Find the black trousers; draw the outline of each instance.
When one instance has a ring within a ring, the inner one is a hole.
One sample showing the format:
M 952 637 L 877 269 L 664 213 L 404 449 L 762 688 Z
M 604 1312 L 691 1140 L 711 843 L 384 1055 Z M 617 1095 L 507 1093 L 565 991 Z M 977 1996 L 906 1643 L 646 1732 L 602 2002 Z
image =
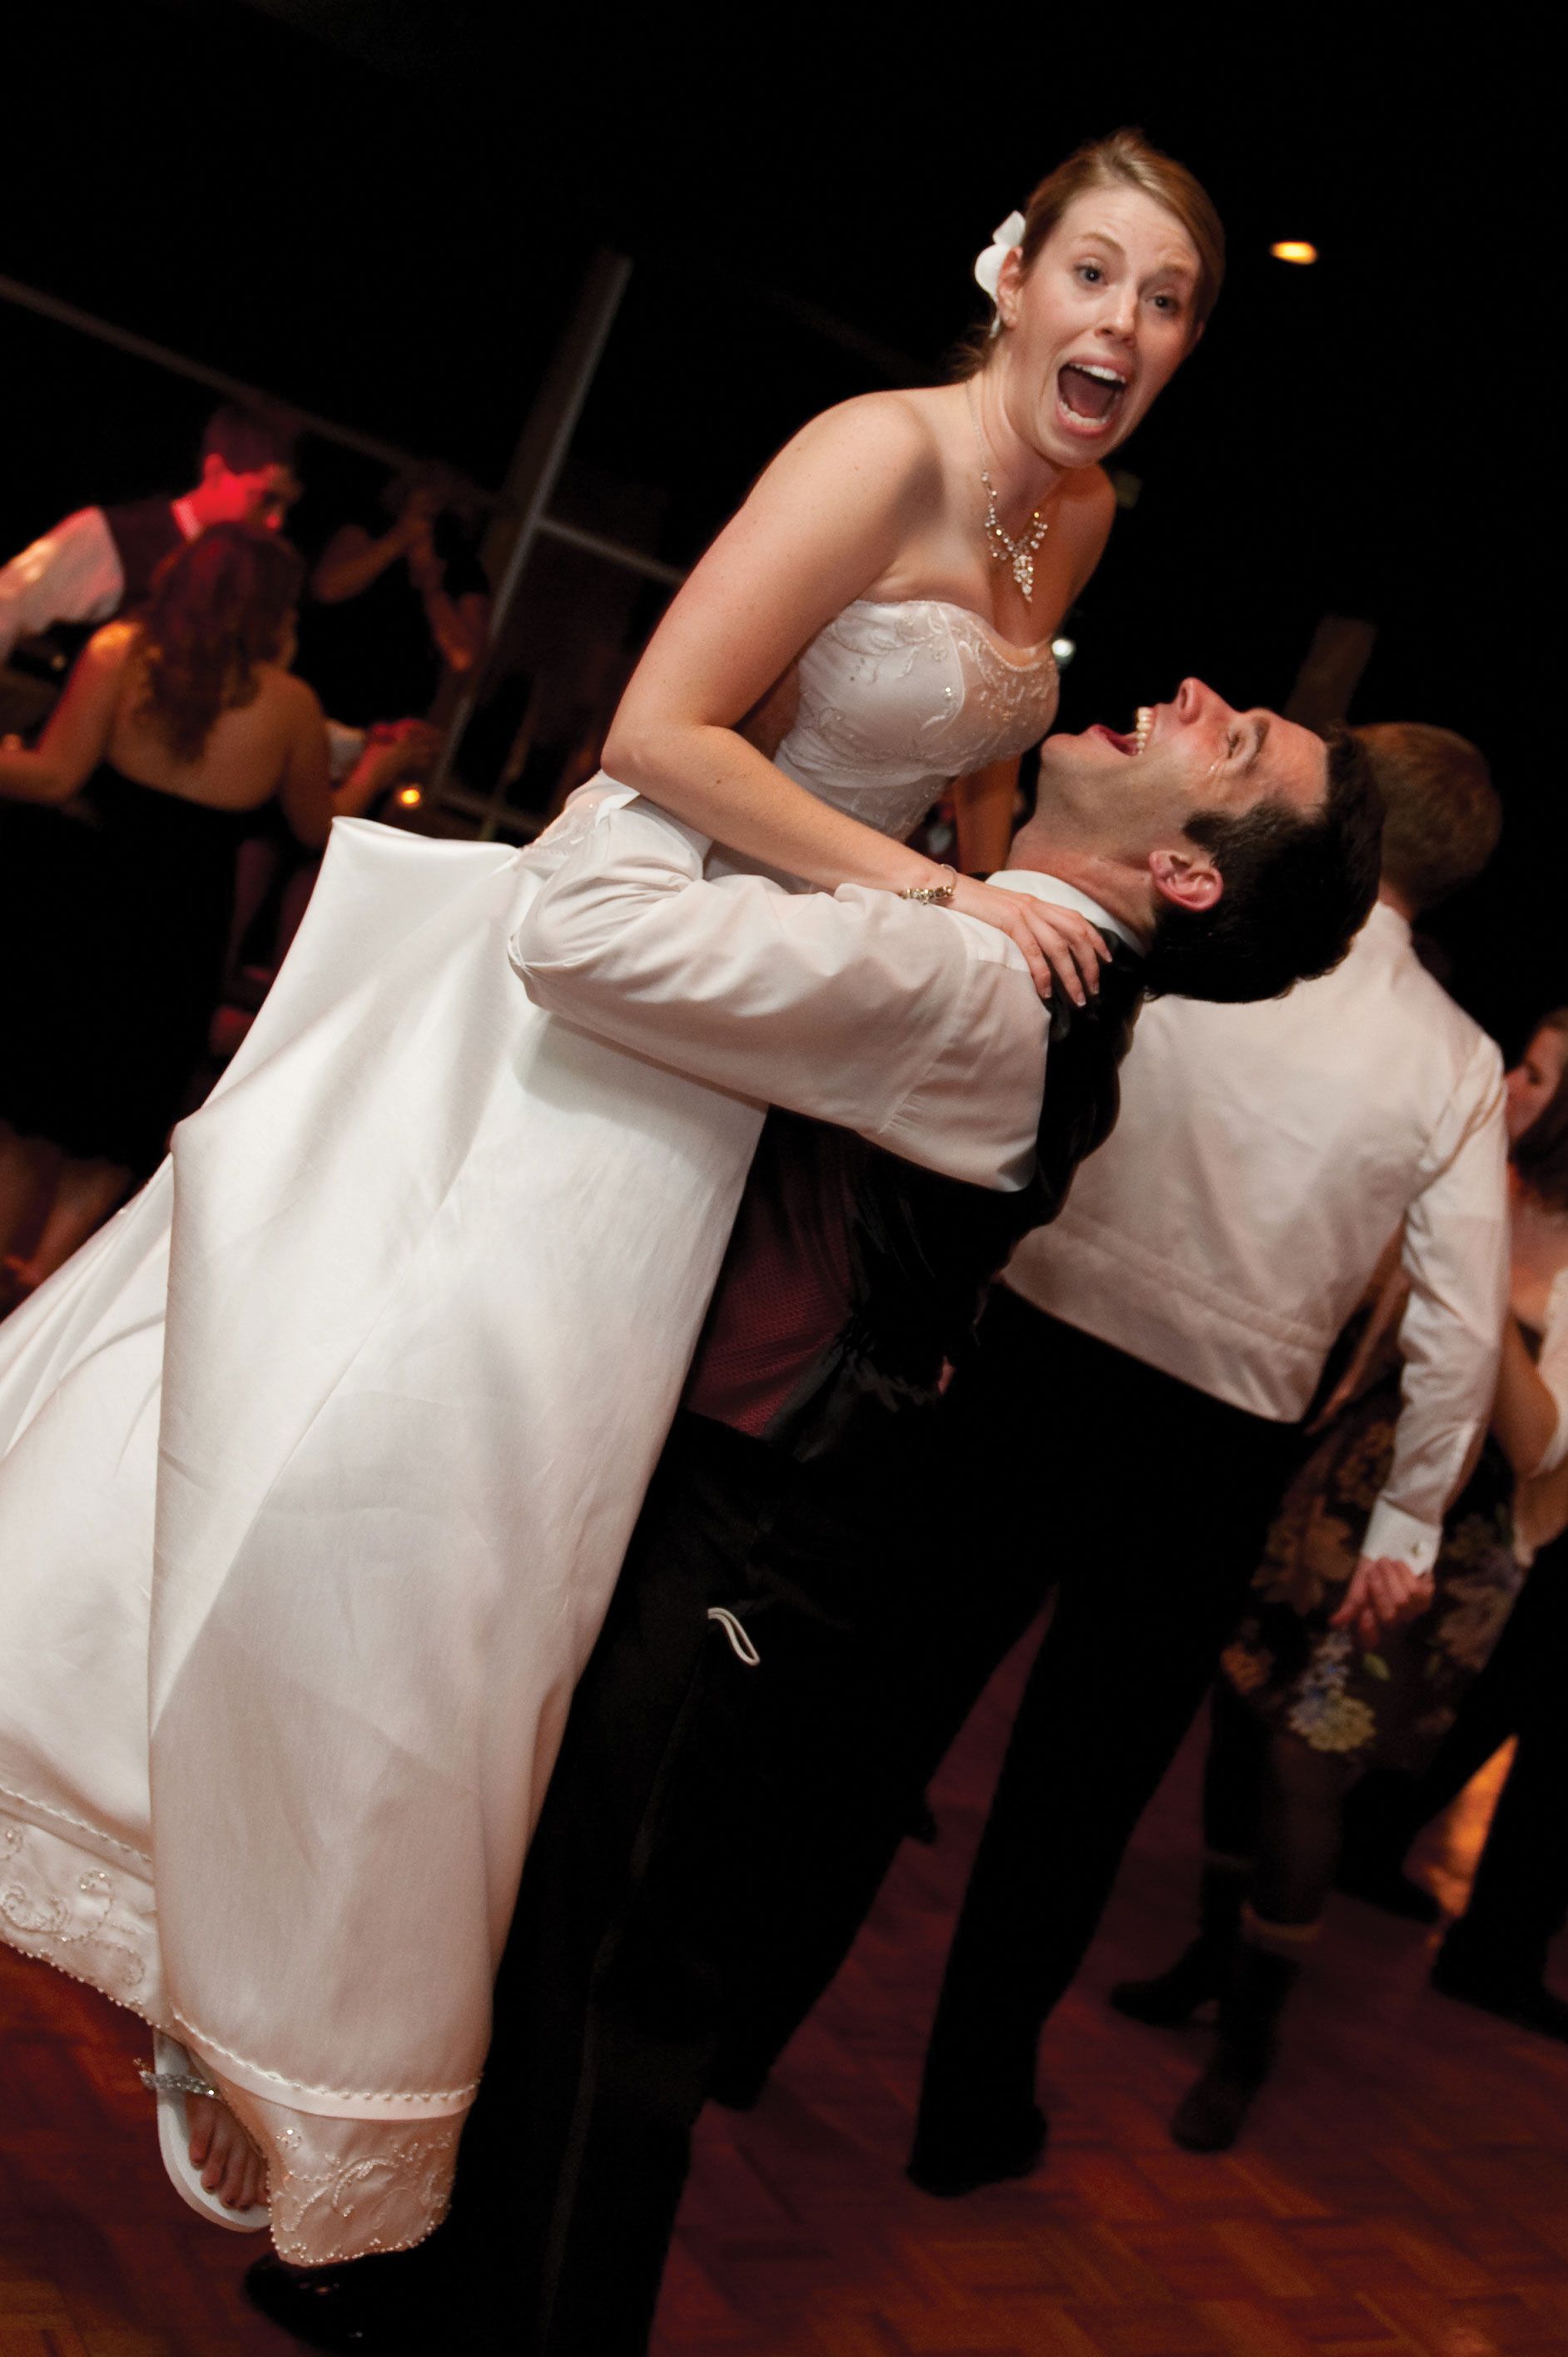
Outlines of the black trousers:
M 1038 1312 L 999 1286 L 981 1325 L 981 1349 L 930 1423 L 918 1534 L 906 1534 L 895 1609 L 877 1650 L 889 1774 L 874 1776 L 869 1757 L 815 1824 L 799 1824 L 815 1866 L 795 1887 L 778 1881 L 748 1964 L 745 2003 L 732 2009 L 715 2056 L 711 2091 L 725 2101 L 748 2101 L 848 1952 L 911 1818 L 913 1806 L 993 1673 L 1056 1588 L 1057 1609 L 1028 1684 L 954 1942 L 927 2069 L 922 2120 L 934 2135 L 986 2136 L 1021 2122 L 1030 2112 L 1038 2031 L 1090 1945 L 1132 1832 L 1190 1725 L 1236 1620 L 1271 1519 L 1303 1448 L 1299 1431 L 1229 1406 Z
M 736 2034 L 792 1893 L 819 1888 L 847 1801 L 878 1823 L 905 1818 L 919 1788 L 900 1749 L 898 1707 L 914 1577 L 908 1568 L 924 1520 L 915 1480 L 926 1460 L 910 1419 L 887 1419 L 886 1453 L 860 1451 L 853 1470 L 803 1467 L 720 1425 L 682 1415 L 661 1459 L 599 1641 L 578 1689 L 532 1848 L 497 1986 L 493 2040 L 480 2094 L 463 2140 L 452 2219 L 438 2239 L 446 2276 L 463 2283 L 467 2346 L 542 2357 L 634 2357 L 645 2345 L 689 2158 L 690 2136 L 723 2043 Z
M 1256 1566 L 1270 1521 L 1300 1453 L 1300 1430 L 1234 1408 L 1045 1316 L 999 1287 L 982 1328 L 983 1350 L 959 1401 L 962 1448 L 974 1468 L 972 1538 L 977 1564 L 996 1585 L 983 1651 L 993 1665 L 1055 1581 L 1057 1608 L 1028 1680 L 954 1937 L 927 2060 L 921 2110 L 922 2136 L 966 2139 L 1006 2131 L 1030 2116 L 1039 2029 L 1076 1974 L 1095 1932 L 1130 1837 L 1200 1705 Z M 970 1658 L 946 1713 L 953 1720 L 987 1663 Z
M 1567 1534 L 1541 1551 L 1491 1659 L 1472 1688 L 1437 1756 L 1417 1784 L 1412 1810 L 1412 1831 L 1441 1811 L 1507 1739 L 1518 1737 L 1516 1756 L 1498 1803 L 1465 1916 L 1450 1931 L 1445 1947 L 1455 1960 L 1499 1983 L 1527 1987 L 1541 1981 L 1552 1941 L 1568 1921 L 1568 1538 Z
M 705 1419 L 681 1418 L 651 1489 L 604 1631 L 575 1697 L 498 1980 L 492 2053 L 463 2146 L 446 2255 L 467 2279 L 472 2346 L 543 2357 L 634 2357 L 644 2348 L 689 2156 L 691 2128 L 707 2092 L 766 2061 L 832 1975 L 950 1736 L 1058 1573 L 1069 1594 L 1097 1595 L 1135 1497 L 1155 1544 L 1122 1578 L 1071 1669 L 1073 1727 L 1101 1729 L 1091 1905 L 1073 1910 L 1071 1976 L 1138 1813 L 1176 1747 L 1232 1622 L 1294 1438 L 1159 1376 L 1002 1296 L 987 1314 L 981 1363 L 936 1410 L 886 1418 L 839 1460 L 804 1467 Z M 1045 1816 L 1086 1824 L 1083 1740 L 1069 1737 L 1059 1792 L 1042 1793 Z M 1257 1501 L 1233 1576 L 1213 1577 L 1214 1539 L 1238 1491 Z M 1035 1986 L 1034 1952 L 1007 1967 Z M 1025 2041 L 1031 2083 L 1036 2015 Z

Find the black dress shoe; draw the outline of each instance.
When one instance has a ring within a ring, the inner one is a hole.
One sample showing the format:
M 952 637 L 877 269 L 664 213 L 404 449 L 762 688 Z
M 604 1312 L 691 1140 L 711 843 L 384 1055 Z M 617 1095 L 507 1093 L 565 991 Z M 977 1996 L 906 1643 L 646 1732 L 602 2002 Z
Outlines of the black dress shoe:
M 1444 1910 L 1433 1893 L 1397 1867 L 1389 1867 L 1385 1863 L 1367 1861 L 1348 1855 L 1342 1858 L 1334 1878 L 1336 1889 L 1395 1917 L 1428 1924 L 1436 1923 Z
M 1180 2103 L 1170 2123 L 1173 2140 L 1185 2149 L 1198 2153 L 1222 2152 L 1233 2146 L 1254 2100 L 1271 2075 L 1278 2048 L 1280 2017 L 1301 1970 L 1299 1962 L 1243 1943 L 1233 1959 L 1230 1976 L 1221 1995 L 1215 2053 L 1209 2066 Z
M 961 2198 L 985 2185 L 1029 2177 L 1037 2167 L 1047 2141 L 1047 2121 L 1037 2107 L 1031 2106 L 1027 2115 L 1002 2127 L 968 2126 L 962 2130 L 941 2133 L 921 2126 L 906 2172 L 910 2180 L 922 2190 L 944 2200 Z
M 252 2306 L 308 2347 L 337 2352 L 372 2351 L 376 2346 L 349 2268 L 301 2269 L 269 2253 L 252 2264 L 243 2277 L 243 2290 Z
M 1171 2137 L 1181 2148 L 1197 2153 L 1213 2153 L 1230 2149 L 1235 2144 L 1251 2105 L 1263 2083 L 1261 2077 L 1235 2075 L 1218 2062 L 1206 2071 L 1179 2104 L 1170 2124 Z
M 939 1838 L 939 1826 L 928 1797 L 922 1794 L 911 1813 L 905 1836 L 924 1846 L 935 1846 Z
M 750 2113 L 758 2104 L 768 2083 L 768 2068 L 742 2057 L 721 2061 L 709 2082 L 707 2093 L 710 2099 L 725 2108 L 738 2113 Z
M 1126 1980 L 1114 1985 L 1108 1994 L 1111 2006 L 1125 2016 L 1150 2026 L 1174 2027 L 1187 2023 L 1201 2005 L 1219 1996 L 1229 1972 L 1230 1953 L 1217 1943 L 1199 1936 L 1165 1973 L 1145 1980 Z
M 301 2268 L 269 2252 L 252 2265 L 242 2279 L 245 2295 L 254 2308 L 308 2348 L 343 2353 L 341 2357 L 430 2357 L 458 2320 L 449 2310 L 437 2317 L 423 2296 L 413 2253 L 371 2256 L 343 2266 Z
M 1431 1974 L 1431 1984 L 1438 1992 L 1531 2031 L 1568 2043 L 1568 2004 L 1539 1981 L 1520 1981 L 1498 1975 L 1489 1975 L 1450 1957 L 1441 1949 Z

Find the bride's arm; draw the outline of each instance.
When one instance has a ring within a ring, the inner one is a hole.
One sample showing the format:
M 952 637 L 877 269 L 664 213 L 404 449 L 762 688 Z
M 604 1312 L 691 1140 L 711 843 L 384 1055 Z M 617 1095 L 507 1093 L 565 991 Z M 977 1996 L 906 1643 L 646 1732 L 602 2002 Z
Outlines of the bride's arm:
M 955 780 L 953 791 L 957 839 L 957 865 L 965 875 L 989 875 L 1005 867 L 1012 836 L 1019 770 L 1019 758 L 1014 757 Z
M 848 882 L 898 892 L 938 881 L 937 863 L 822 802 L 788 777 L 738 730 L 822 627 L 854 599 L 878 585 L 941 509 L 940 461 L 929 429 L 911 403 L 895 393 L 854 400 L 811 422 L 776 458 L 678 593 L 632 677 L 605 743 L 605 770 L 697 830 L 746 856 L 832 890 Z M 1083 995 L 1064 941 L 1086 974 L 1094 974 L 1093 946 L 1042 902 L 963 879 L 950 905 L 1003 930 L 1021 947 L 1038 987 L 1049 992 L 1048 952 L 1074 997 Z
M 897 891 L 936 880 L 934 862 L 828 805 L 783 775 L 737 728 L 827 622 L 881 577 L 940 500 L 940 468 L 929 434 L 912 408 L 893 394 L 849 403 L 814 420 L 779 455 L 696 567 L 668 610 L 628 686 L 605 747 L 605 770 L 703 833 L 746 856 L 831 889 L 850 881 Z

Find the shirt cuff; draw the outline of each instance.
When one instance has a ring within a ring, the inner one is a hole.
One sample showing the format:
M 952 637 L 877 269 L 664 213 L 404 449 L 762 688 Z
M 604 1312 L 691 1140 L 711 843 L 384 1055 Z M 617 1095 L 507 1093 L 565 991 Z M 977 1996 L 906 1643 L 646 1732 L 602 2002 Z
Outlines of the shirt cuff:
M 334 784 L 340 784 L 356 766 L 368 743 L 368 731 L 327 718 L 325 724 L 328 750 L 329 772 Z
M 1403 1562 L 1417 1576 L 1430 1571 L 1435 1563 L 1442 1538 L 1442 1527 L 1420 1521 L 1403 1510 L 1380 1496 L 1369 1519 L 1361 1550 L 1363 1556 L 1373 1559 L 1388 1557 Z

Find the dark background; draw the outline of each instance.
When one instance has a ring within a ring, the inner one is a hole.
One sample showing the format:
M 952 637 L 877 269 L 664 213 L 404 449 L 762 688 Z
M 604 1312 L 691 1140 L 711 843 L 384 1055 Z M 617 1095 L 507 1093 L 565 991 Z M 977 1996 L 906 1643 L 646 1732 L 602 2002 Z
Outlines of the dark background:
M 1228 224 L 1231 276 L 1209 335 L 1119 461 L 1144 484 L 1070 629 L 1080 651 L 1065 682 L 1063 725 L 1125 716 L 1196 670 L 1238 702 L 1283 702 L 1320 614 L 1363 616 L 1380 633 L 1350 717 L 1431 719 L 1471 735 L 1492 759 L 1509 818 L 1494 869 L 1437 918 L 1457 994 L 1513 1049 L 1532 1015 L 1568 997 L 1558 884 L 1566 843 L 1554 736 L 1552 362 L 1561 292 L 1545 214 L 1557 201 L 1532 104 L 1550 75 L 1521 15 L 1469 20 L 1384 11 L 1242 19 L 1227 11 L 1049 13 L 844 7 L 759 13 L 466 6 L 461 0 L 54 0 L 7 15 L 6 198 L 0 271 L 321 414 L 498 483 L 594 246 L 615 244 L 638 265 L 556 506 L 679 564 L 692 559 L 771 451 L 812 409 L 877 384 L 934 377 L 979 306 L 969 266 L 993 226 L 1078 140 L 1132 121 L 1199 173 Z M 0 303 L 5 464 L 0 470 L 0 551 L 8 554 L 73 505 L 185 484 L 210 394 Z M 375 468 L 308 444 L 296 535 L 307 545 L 378 482 Z M 1267 254 L 1279 237 L 1313 240 L 1318 265 L 1293 270 Z

